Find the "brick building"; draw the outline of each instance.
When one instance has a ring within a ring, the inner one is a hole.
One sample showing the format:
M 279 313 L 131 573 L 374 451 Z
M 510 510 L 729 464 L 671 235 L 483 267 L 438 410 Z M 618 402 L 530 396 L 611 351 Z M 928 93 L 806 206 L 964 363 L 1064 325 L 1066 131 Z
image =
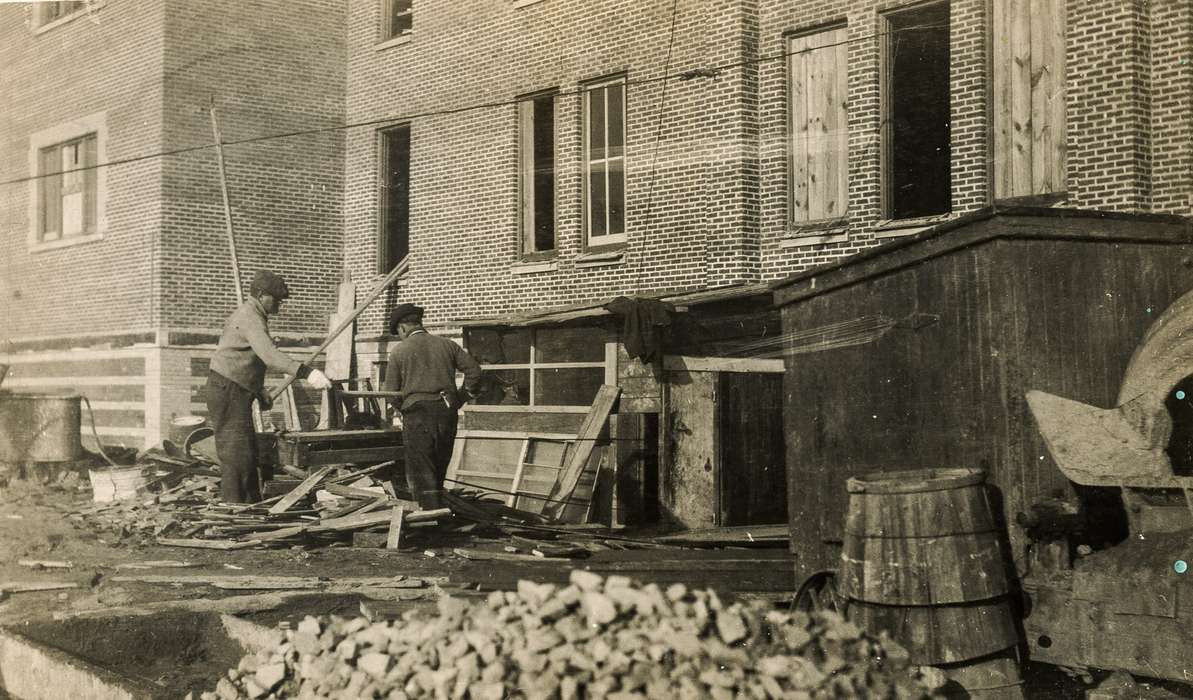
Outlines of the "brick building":
M 337 129 L 296 138 L 251 141 L 272 134 L 343 126 L 345 73 L 342 4 L 331 0 L 229 3 L 212 0 L 96 0 L 89 2 L 16 3 L 0 5 L 0 182 L 0 363 L 11 365 L 4 387 L 22 391 L 75 390 L 89 397 L 103 441 L 137 447 L 161 442 L 171 417 L 199 411 L 207 361 L 224 320 L 236 301 L 209 107 L 215 104 L 225 142 L 243 142 L 224 148 L 241 277 L 245 286 L 256 269 L 269 266 L 289 278 L 294 298 L 270 328 L 300 349 L 325 332 L 327 314 L 333 306 L 342 228 L 343 136 Z
M 786 1 L 756 0 L 515 0 L 420 4 L 396 0 L 355 0 L 349 4 L 347 122 L 371 126 L 350 131 L 347 139 L 344 264 L 355 279 L 377 279 L 407 252 L 410 268 L 396 293 L 366 316 L 358 331 L 358 368 L 381 361 L 388 342 L 381 319 L 397 297 L 427 305 L 432 322 L 464 331 L 464 342 L 509 383 L 522 406 L 469 408 L 470 425 L 530 425 L 517 411 L 582 410 L 601 379 L 622 386 L 621 427 L 644 445 L 659 437 L 660 472 L 684 471 L 683 459 L 727 464 L 723 446 L 697 445 L 688 457 L 668 426 L 676 420 L 669 407 L 674 371 L 628 359 L 621 325 L 600 304 L 616 296 L 663 297 L 678 305 L 671 352 L 758 358 L 755 373 L 765 375 L 783 351 L 766 284 L 1000 203 L 1189 215 L 1193 188 L 1193 8 L 1188 4 L 1123 0 Z M 639 468 L 622 490 L 693 514 L 692 522 L 726 524 L 734 519 L 681 504 L 718 499 L 715 475 L 700 494 L 669 493 L 669 477 Z

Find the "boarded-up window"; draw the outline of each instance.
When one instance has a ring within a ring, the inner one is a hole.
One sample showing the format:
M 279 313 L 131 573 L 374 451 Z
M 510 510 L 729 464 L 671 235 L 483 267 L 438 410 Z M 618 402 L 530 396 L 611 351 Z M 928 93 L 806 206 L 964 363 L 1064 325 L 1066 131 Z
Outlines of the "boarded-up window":
M 790 145 L 791 218 L 793 223 L 838 218 L 845 215 L 847 206 L 848 151 L 847 98 L 847 28 L 842 26 L 815 33 L 790 37 L 788 41 Z
M 994 198 L 1019 197 L 1066 191 L 1065 49 L 1065 0 L 999 0 L 993 3 Z

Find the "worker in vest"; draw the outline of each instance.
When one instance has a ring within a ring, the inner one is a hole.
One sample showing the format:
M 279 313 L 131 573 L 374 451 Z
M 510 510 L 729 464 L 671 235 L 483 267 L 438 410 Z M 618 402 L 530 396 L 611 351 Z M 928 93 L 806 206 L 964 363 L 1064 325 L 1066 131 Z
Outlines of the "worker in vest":
M 422 325 L 424 309 L 405 302 L 397 306 L 391 314 L 390 331 L 401 339 L 389 353 L 385 377 L 385 390 L 400 392 L 400 397 L 392 400 L 402 416 L 406 479 L 408 487 L 423 510 L 443 507 L 443 483 L 453 451 L 459 407 L 479 391 L 481 368 L 474 358 L 452 340 L 430 335 Z M 457 390 L 456 371 L 464 373 L 463 390 Z
M 249 503 L 261 500 L 258 472 L 258 453 L 252 410 L 253 399 L 260 401 L 262 408 L 268 409 L 272 404 L 264 387 L 266 368 L 297 376 L 318 390 L 328 389 L 332 383 L 321 371 L 302 364 L 280 351 L 269 334 L 267 318 L 278 313 L 281 302 L 289 297 L 288 287 L 281 277 L 268 270 L 258 270 L 252 282 L 249 296 L 227 320 L 211 363 L 206 388 L 208 420 L 213 429 L 217 453 L 222 467 L 220 494 L 223 501 L 235 503 Z

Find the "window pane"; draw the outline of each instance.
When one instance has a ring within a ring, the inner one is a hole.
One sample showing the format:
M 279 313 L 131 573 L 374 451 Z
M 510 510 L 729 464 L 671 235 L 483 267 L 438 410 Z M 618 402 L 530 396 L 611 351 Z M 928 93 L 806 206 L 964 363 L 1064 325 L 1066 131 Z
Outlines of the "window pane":
M 409 178 L 410 156 L 410 126 L 404 126 L 382 132 L 384 193 L 382 198 L 383 208 L 383 238 L 381 242 L 382 252 L 380 258 L 382 266 L 381 272 L 389 272 L 409 253 Z
M 555 246 L 554 217 L 554 184 L 555 180 L 554 167 L 554 96 L 544 96 L 535 100 L 534 107 L 534 250 L 539 251 L 553 250 Z
M 606 224 L 606 189 L 605 166 L 600 163 L 591 165 L 589 180 L 589 207 L 590 211 L 589 230 L 590 238 L 603 236 L 607 235 Z
M 48 177 L 42 177 L 39 181 L 39 187 L 41 211 L 41 224 L 40 228 L 43 238 L 52 239 L 57 237 L 57 233 L 60 229 L 61 181 L 61 175 L 52 175 Z M 61 150 L 57 146 L 41 150 L 40 174 L 60 172 Z
M 609 158 L 623 156 L 624 135 L 623 112 L 624 106 L 623 102 L 624 84 L 610 85 L 606 90 L 608 97 L 608 134 L 607 141 L 609 149 Z
M 530 370 L 486 370 L 482 372 L 481 387 L 475 403 L 482 405 L 529 405 L 529 388 Z
M 589 130 L 589 146 L 588 160 L 599 160 L 605 158 L 605 88 L 597 88 L 587 91 L 589 103 L 588 114 Z
M 579 368 L 575 369 L 548 369 L 536 370 L 535 405 L 590 405 L 603 382 L 604 376 L 604 368 Z
M 98 163 L 96 154 L 97 142 L 96 136 L 92 135 L 83 140 L 83 166 L 90 169 L 83 171 L 84 181 L 84 229 L 89 232 L 94 231 L 96 226 L 96 192 L 97 172 L 94 166 Z
M 412 0 L 389 0 L 391 13 L 389 22 L 390 32 L 390 36 L 397 36 L 411 31 L 412 27 Z
M 609 186 L 608 199 L 609 221 L 609 234 L 619 234 L 624 233 L 624 184 L 623 159 L 609 161 Z
M 540 328 L 535 331 L 535 354 L 536 362 L 548 363 L 569 362 L 604 362 L 605 356 L 606 330 L 598 326 L 579 327 Z

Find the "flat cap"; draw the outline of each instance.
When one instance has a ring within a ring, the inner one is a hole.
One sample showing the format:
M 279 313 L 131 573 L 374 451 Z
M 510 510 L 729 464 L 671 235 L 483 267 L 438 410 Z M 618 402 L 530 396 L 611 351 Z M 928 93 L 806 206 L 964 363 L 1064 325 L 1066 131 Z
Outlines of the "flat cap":
M 408 303 L 403 303 L 396 306 L 391 313 L 389 326 L 391 334 L 396 334 L 399 322 L 409 319 L 421 321 L 424 313 L 424 309 L 414 304 Z
M 262 269 L 257 271 L 254 276 L 250 289 L 252 293 L 262 292 L 267 293 L 279 300 L 287 299 L 290 295 L 289 290 L 283 278 L 269 270 Z

